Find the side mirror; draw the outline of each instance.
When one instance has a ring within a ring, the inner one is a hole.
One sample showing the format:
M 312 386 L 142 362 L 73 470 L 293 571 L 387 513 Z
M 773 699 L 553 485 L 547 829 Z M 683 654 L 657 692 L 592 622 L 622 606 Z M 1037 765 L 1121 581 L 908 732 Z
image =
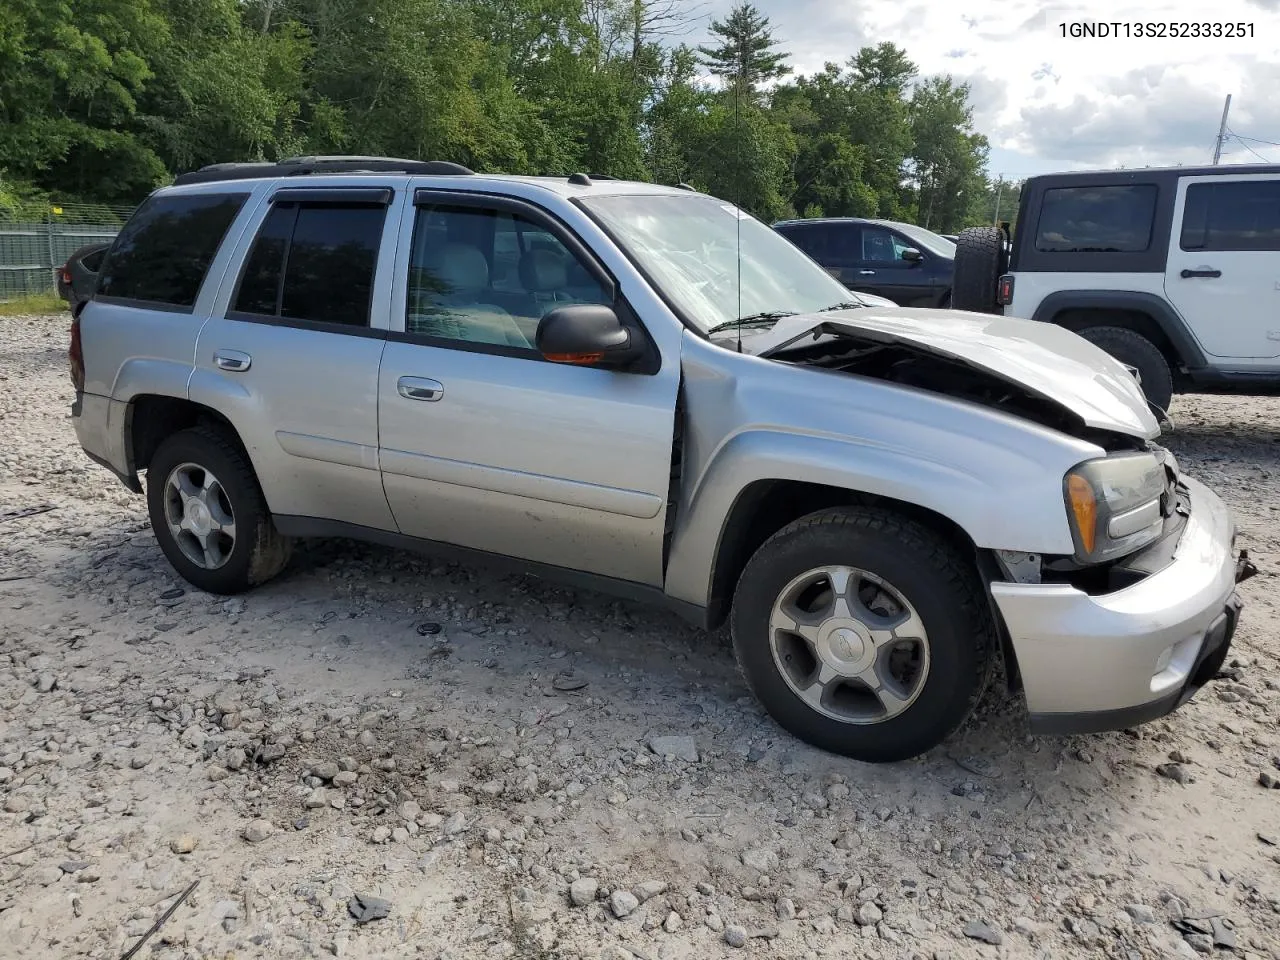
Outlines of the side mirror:
M 644 347 L 622 323 L 613 308 L 607 305 L 582 303 L 563 306 L 550 311 L 540 320 L 535 337 L 537 349 L 546 360 L 559 363 L 586 366 L 615 367 L 624 366 L 640 357 Z
M 923 256 L 920 250 L 913 248 L 905 248 L 900 255 L 901 259 L 910 263 L 918 263 L 923 260 Z

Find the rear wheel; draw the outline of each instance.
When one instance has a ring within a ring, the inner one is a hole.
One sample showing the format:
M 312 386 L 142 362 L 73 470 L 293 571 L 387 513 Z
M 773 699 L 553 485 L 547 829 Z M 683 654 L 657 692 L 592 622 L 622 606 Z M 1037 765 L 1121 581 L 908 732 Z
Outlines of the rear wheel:
M 774 719 L 792 734 L 819 748 L 869 762 L 892 762 L 916 756 L 943 741 L 967 718 L 989 684 L 994 657 L 994 630 L 974 569 L 950 543 L 926 527 L 891 512 L 875 509 L 841 508 L 817 512 L 788 525 L 763 544 L 746 566 L 736 590 L 731 621 L 735 652 L 750 687 Z
M 147 497 L 151 525 L 163 553 L 181 577 L 200 589 L 217 594 L 234 594 L 270 580 L 286 566 L 291 552 L 291 541 L 276 530 L 253 470 L 242 451 L 220 431 L 199 426 L 172 434 L 159 445 L 147 469 Z
M 1173 392 L 1172 375 L 1169 364 L 1158 347 L 1144 336 L 1128 328 L 1108 326 L 1096 326 L 1078 330 L 1079 335 L 1104 351 L 1120 362 L 1138 370 L 1142 389 L 1147 399 L 1162 411 L 1167 411 L 1171 402 Z

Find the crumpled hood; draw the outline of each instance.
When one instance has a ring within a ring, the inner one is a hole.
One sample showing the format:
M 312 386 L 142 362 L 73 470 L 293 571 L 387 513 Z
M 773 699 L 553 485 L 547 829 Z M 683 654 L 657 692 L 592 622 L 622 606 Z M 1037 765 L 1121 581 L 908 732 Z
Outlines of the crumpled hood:
M 812 333 L 852 337 L 865 341 L 899 344 L 968 363 L 995 376 L 1018 385 L 1068 409 L 1090 427 L 1150 439 L 1160 435 L 1160 426 L 1134 377 L 1119 361 L 1067 329 L 1043 322 L 951 310 L 871 307 L 783 318 L 767 332 L 743 337 L 742 352 L 769 358 Z

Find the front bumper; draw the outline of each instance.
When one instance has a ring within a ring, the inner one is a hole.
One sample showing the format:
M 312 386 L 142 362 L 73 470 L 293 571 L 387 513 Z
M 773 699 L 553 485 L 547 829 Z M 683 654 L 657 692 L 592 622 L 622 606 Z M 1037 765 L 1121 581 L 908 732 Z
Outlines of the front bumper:
M 1191 504 L 1190 514 L 1171 563 L 1137 583 L 1111 593 L 1093 596 L 1067 584 L 992 583 L 991 592 L 1009 633 L 1023 684 L 1033 733 L 1082 733 L 1125 728 L 1163 716 L 1178 708 L 1219 671 L 1227 655 L 1242 606 L 1235 592 L 1237 583 L 1256 572 L 1249 560 L 1234 554 L 1235 529 L 1228 508 L 1207 486 L 1183 477 Z

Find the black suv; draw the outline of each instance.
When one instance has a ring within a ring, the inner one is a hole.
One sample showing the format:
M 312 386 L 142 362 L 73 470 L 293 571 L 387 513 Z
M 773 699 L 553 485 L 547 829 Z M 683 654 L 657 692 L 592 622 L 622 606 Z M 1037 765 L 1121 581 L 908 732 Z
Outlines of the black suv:
M 1280 387 L 1280 165 L 1255 164 L 1062 173 L 1031 178 L 1024 186 L 1010 250 L 1001 250 L 1008 228 L 973 228 L 960 233 L 955 263 L 954 307 L 1055 323 L 1071 329 L 1136 370 L 1148 399 L 1164 411 L 1175 392 L 1275 393 Z
M 816 218 L 784 221 L 773 224 L 774 229 L 789 239 L 851 290 L 882 296 L 903 307 L 950 307 L 955 244 L 919 226 L 894 221 L 851 218 Z

